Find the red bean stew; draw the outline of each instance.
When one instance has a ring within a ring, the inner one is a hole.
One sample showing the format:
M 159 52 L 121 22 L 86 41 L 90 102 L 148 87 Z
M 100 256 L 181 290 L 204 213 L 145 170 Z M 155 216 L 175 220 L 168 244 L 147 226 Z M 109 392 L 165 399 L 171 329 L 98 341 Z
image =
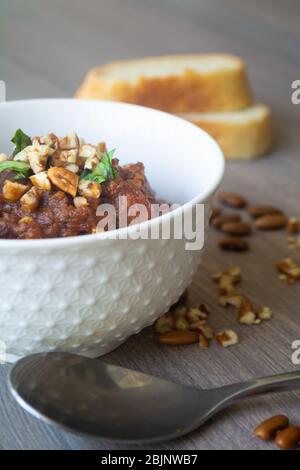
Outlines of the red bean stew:
M 31 138 L 18 129 L 11 141 L 16 145 L 11 157 L 0 153 L 0 238 L 11 239 L 33 239 L 74 236 L 95 233 L 99 218 L 96 211 L 100 203 L 112 204 L 116 211 L 116 229 L 120 226 L 119 217 L 120 207 L 119 196 L 126 196 L 128 208 L 134 204 L 143 204 L 147 210 L 147 219 L 151 218 L 150 206 L 158 201 L 146 178 L 143 163 L 138 163 L 121 166 L 114 156 L 114 151 L 108 151 L 105 144 L 101 142 L 96 145 L 86 143 L 74 133 L 61 138 L 53 134 Z

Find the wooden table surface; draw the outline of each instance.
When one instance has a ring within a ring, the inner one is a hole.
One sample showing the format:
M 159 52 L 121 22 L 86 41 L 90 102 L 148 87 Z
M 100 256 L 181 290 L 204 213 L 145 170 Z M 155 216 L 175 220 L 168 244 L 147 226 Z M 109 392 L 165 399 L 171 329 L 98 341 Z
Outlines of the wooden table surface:
M 200 52 L 228 52 L 240 55 L 247 61 L 251 83 L 257 97 L 270 105 L 273 110 L 276 148 L 269 157 L 250 163 L 228 164 L 222 189 L 240 191 L 252 202 L 278 205 L 289 214 L 300 216 L 299 198 L 300 154 L 299 107 L 291 103 L 291 81 L 300 79 L 299 30 L 300 3 L 296 0 L 254 0 L 247 2 L 235 0 L 91 0 L 0 0 L 0 79 L 7 81 L 7 99 L 39 97 L 72 96 L 87 70 L 94 65 L 111 60 L 155 54 Z M 216 247 L 216 234 L 212 232 L 202 264 L 191 288 L 192 299 L 196 302 L 206 302 L 212 311 L 212 323 L 215 328 L 232 327 L 240 333 L 241 343 L 226 351 L 214 343 L 208 351 L 200 351 L 197 345 L 179 348 L 160 347 L 154 344 L 147 330 L 129 340 L 117 350 L 106 356 L 104 360 L 154 374 L 185 384 L 208 388 L 252 378 L 296 369 L 291 360 L 291 343 L 300 337 L 300 285 L 286 286 L 278 280 L 274 266 L 275 261 L 289 254 L 285 232 L 267 234 L 256 232 L 251 241 L 252 251 L 247 254 L 220 253 Z M 242 402 L 221 413 L 201 429 L 185 438 L 154 446 L 157 449 L 271 449 L 273 444 L 263 444 L 252 437 L 252 428 L 263 419 L 275 413 L 285 413 L 296 423 L 300 424 L 299 391 Z M 10 366 L 0 366 L 0 449 L 126 449 L 124 445 L 108 443 L 95 438 L 79 437 L 43 424 L 22 411 L 9 396 L 6 386 L 6 379 Z M 216 286 L 211 281 L 210 274 L 232 264 L 241 266 L 243 273 L 243 290 L 258 304 L 267 304 L 274 309 L 274 319 L 259 326 L 239 326 L 234 314 L 221 308 L 218 303 Z M 292 255 L 300 262 L 300 251 Z

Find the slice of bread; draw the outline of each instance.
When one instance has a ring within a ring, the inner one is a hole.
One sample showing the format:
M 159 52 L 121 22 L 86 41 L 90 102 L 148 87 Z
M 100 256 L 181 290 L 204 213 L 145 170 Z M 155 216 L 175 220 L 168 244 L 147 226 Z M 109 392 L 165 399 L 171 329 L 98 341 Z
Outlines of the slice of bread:
M 154 57 L 112 63 L 92 69 L 87 75 L 82 85 L 76 93 L 77 98 L 113 100 L 138 104 L 174 113 L 185 112 L 199 112 L 222 111 L 242 109 L 250 105 L 252 101 L 250 90 L 247 81 L 244 62 L 237 57 L 224 54 L 204 54 L 202 55 L 181 55 Z
M 222 112 L 214 113 L 182 113 L 178 115 L 192 122 L 206 131 L 217 140 L 225 155 L 229 159 L 234 159 L 238 160 L 255 158 L 264 154 L 270 150 L 272 145 L 271 116 L 270 109 L 266 106 L 260 103 L 255 104 L 241 111 Z

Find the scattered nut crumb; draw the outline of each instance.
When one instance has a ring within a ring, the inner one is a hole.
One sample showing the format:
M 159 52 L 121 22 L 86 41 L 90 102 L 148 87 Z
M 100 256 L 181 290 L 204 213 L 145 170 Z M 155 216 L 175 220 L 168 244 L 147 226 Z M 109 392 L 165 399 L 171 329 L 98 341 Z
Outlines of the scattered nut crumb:
M 219 282 L 219 290 L 221 295 L 228 295 L 237 293 L 237 290 L 234 284 L 235 284 L 234 280 L 231 276 L 227 274 L 223 274 L 220 279 Z
M 239 343 L 239 337 L 237 333 L 235 331 L 231 330 L 224 330 L 216 335 L 216 339 L 222 347 L 227 347 L 235 345 Z
M 236 266 L 231 266 L 226 271 L 215 273 L 212 277 L 215 282 L 218 282 L 220 295 L 219 299 L 219 303 L 223 306 L 232 305 L 239 308 L 242 302 L 241 294 L 235 285 L 241 281 L 241 272 L 240 268 Z
M 300 266 L 293 259 L 289 258 L 284 258 L 286 259 L 279 260 L 276 264 L 277 269 L 280 274 L 285 276 L 279 276 L 280 279 L 285 282 L 289 284 L 293 284 L 296 281 L 300 279 Z
M 244 301 L 240 307 L 238 313 L 239 323 L 249 325 L 256 324 L 257 317 L 255 312 L 251 303 L 247 301 Z
M 295 281 L 294 280 L 294 279 L 285 274 L 280 274 L 278 277 L 281 281 L 288 285 L 293 285 Z
M 199 320 L 197 321 L 189 324 L 189 326 L 190 330 L 195 331 L 193 330 L 197 330 L 199 331 L 202 326 L 206 324 L 206 320 Z
M 183 317 L 178 317 L 175 321 L 175 329 L 181 331 L 188 331 L 189 329 L 189 322 Z
M 242 292 L 236 289 L 236 284 L 241 281 L 241 269 L 235 265 L 222 272 L 218 272 L 212 275 L 213 280 L 219 284 L 220 295 L 219 300 L 220 305 L 224 307 L 231 306 L 235 307 L 238 312 L 238 317 L 239 323 L 247 325 L 258 325 L 264 320 L 269 320 L 272 316 L 272 310 L 268 307 L 260 307 L 256 313 L 252 305 Z
M 183 306 L 181 306 L 174 309 L 173 313 L 176 319 L 177 316 L 178 317 L 185 317 L 187 313 L 187 307 Z
M 271 319 L 273 314 L 272 310 L 268 307 L 267 306 L 263 306 L 259 308 L 257 312 L 257 317 L 261 320 L 263 321 Z
M 155 322 L 154 328 L 158 335 L 157 339 L 160 344 L 178 345 L 191 344 L 198 341 L 200 349 L 208 349 L 211 341 L 214 338 L 224 347 L 232 346 L 240 342 L 239 336 L 235 331 L 230 329 L 222 331 L 216 335 L 211 326 L 207 323 L 210 311 L 205 304 L 201 304 L 197 307 L 188 307 L 187 298 L 186 293 L 177 303 L 172 306 L 169 312 L 165 314 Z M 255 310 L 252 304 L 243 293 L 238 290 L 236 286 L 241 280 L 241 269 L 237 266 L 231 266 L 226 270 L 215 273 L 212 277 L 215 282 L 218 283 L 220 293 L 219 302 L 224 307 L 230 305 L 237 309 L 239 323 L 246 325 L 258 325 L 263 321 L 272 319 L 272 311 L 269 306 L 264 305 Z M 297 267 L 300 276 L 300 268 L 288 258 L 279 262 L 281 276 L 289 277 L 285 271 L 292 269 L 293 276 Z
M 295 249 L 300 249 L 300 235 L 296 236 L 289 236 L 288 239 L 288 248 L 292 250 Z
M 187 312 L 187 318 L 190 323 L 194 323 L 200 320 L 202 320 L 206 321 L 206 320 L 208 317 L 209 313 L 205 306 L 203 304 L 198 308 L 190 308 Z
M 238 294 L 234 293 L 236 294 L 222 295 L 219 298 L 219 303 L 224 307 L 229 306 L 227 305 L 233 306 L 237 308 L 240 308 L 244 299 L 244 297 L 240 294 Z
M 214 335 L 214 333 L 212 327 L 208 324 L 204 324 L 206 325 L 201 325 L 199 326 L 199 330 L 203 336 L 207 339 L 213 339 Z
M 299 233 L 300 229 L 300 221 L 298 218 L 294 217 L 290 217 L 288 220 L 287 229 L 289 235 L 294 235 Z
M 210 344 L 210 339 L 214 338 L 214 333 L 210 325 L 207 324 L 207 320 L 209 313 L 208 309 L 203 303 L 198 307 L 193 307 L 189 308 L 183 304 L 181 298 L 180 301 L 175 304 L 175 309 L 173 305 L 171 310 L 156 321 L 154 326 L 156 333 L 159 333 L 158 342 L 165 344 L 190 344 L 199 340 L 199 345 L 201 349 L 207 349 Z
M 169 313 L 167 313 L 165 314 L 155 322 L 155 331 L 158 333 L 166 333 L 172 331 L 174 328 L 174 320 L 173 316 Z
M 218 272 L 212 275 L 213 280 L 221 285 L 224 284 L 224 288 L 226 289 L 227 284 L 236 284 L 240 282 L 241 278 L 241 271 L 239 267 L 235 266 L 231 266 L 226 270 L 222 272 Z M 230 290 L 230 285 L 229 288 Z
M 199 347 L 202 349 L 208 349 L 210 345 L 210 343 L 209 339 L 207 339 L 204 335 L 200 334 L 199 337 Z

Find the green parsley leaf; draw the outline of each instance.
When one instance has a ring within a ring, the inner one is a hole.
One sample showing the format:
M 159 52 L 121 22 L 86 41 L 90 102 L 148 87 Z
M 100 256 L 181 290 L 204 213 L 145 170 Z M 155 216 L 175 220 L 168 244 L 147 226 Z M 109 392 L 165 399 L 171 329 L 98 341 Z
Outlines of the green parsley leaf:
M 87 173 L 82 176 L 82 179 L 96 182 L 101 184 L 106 181 L 113 180 L 116 176 L 116 171 L 112 164 L 113 156 L 115 152 L 115 149 L 104 153 L 101 160 L 92 171 Z
M 6 170 L 16 171 L 16 175 L 14 179 L 20 179 L 25 178 L 27 177 L 30 170 L 31 169 L 29 164 L 25 162 L 16 161 L 12 160 L 8 160 L 6 161 L 0 162 L 0 173 Z
M 11 142 L 15 144 L 15 150 L 14 148 L 13 156 L 14 156 L 21 151 L 26 147 L 32 144 L 31 138 L 24 133 L 21 129 L 18 129 L 11 140 Z

